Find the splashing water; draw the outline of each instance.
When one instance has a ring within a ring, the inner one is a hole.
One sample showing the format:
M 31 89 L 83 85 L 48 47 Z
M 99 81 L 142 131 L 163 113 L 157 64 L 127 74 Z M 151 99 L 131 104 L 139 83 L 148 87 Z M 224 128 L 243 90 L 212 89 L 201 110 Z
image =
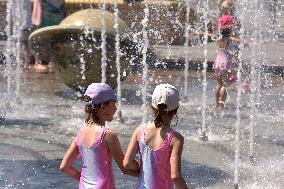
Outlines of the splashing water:
M 142 107 L 144 114 L 143 113 L 142 123 L 146 123 L 147 111 L 147 99 L 148 93 L 147 95 L 148 81 L 148 64 L 146 60 L 147 56 L 147 52 L 149 44 L 147 34 L 148 34 L 147 29 L 148 20 L 149 14 L 149 10 L 148 5 L 145 5 L 144 12 L 144 18 L 141 23 L 143 27 L 142 31 L 143 37 L 143 47 L 142 52 L 143 56 L 142 61 L 143 68 L 142 81 L 143 81 L 142 85 L 142 100 L 143 104 Z
M 208 49 L 207 51 L 208 35 L 208 25 L 209 21 L 208 17 L 209 5 L 209 1 L 207 0 L 208 1 L 204 1 L 204 22 L 205 32 L 203 44 L 204 44 L 204 55 L 205 59 L 203 63 L 203 68 L 202 72 L 203 76 L 203 80 L 202 85 L 203 83 L 202 103 L 202 121 L 201 134 L 201 138 L 203 138 L 203 140 L 207 140 L 206 137 L 206 108 L 207 90 L 207 75 L 208 59 L 207 55 Z
M 186 2 L 186 15 L 185 32 L 185 36 L 184 51 L 186 52 L 185 55 L 185 59 L 184 76 L 184 98 L 187 99 L 188 97 L 188 78 L 189 60 L 189 51 L 188 47 L 189 43 L 189 37 L 190 25 L 189 21 L 190 9 L 190 1 L 188 0 Z
M 143 113 L 137 110 L 137 104 L 125 105 L 124 113 L 126 120 L 125 125 L 114 120 L 112 124 L 122 136 L 122 144 L 126 146 L 131 133 L 129 130 L 134 130 L 141 117 L 144 124 L 147 120 L 147 107 L 149 82 L 157 83 L 167 81 L 174 82 L 180 89 L 184 89 L 184 96 L 190 96 L 190 102 L 180 104 L 179 124 L 176 129 L 185 135 L 185 143 L 183 155 L 183 171 L 188 182 L 192 184 L 194 188 L 234 188 L 230 185 L 246 189 L 278 189 L 283 188 L 282 170 L 283 164 L 283 144 L 281 126 L 283 120 L 281 104 L 281 94 L 276 94 L 279 98 L 266 101 L 262 95 L 268 91 L 267 86 L 276 87 L 260 67 L 267 61 L 264 43 L 271 40 L 277 40 L 266 27 L 263 27 L 265 18 L 269 17 L 265 11 L 265 1 L 256 1 L 240 0 L 236 2 L 238 12 L 237 16 L 241 26 L 240 31 L 241 42 L 239 46 L 237 80 L 236 101 L 231 101 L 224 117 L 216 118 L 213 114 L 209 104 L 212 100 L 215 81 L 210 78 L 210 74 L 207 70 L 208 62 L 210 55 L 210 43 L 207 44 L 208 37 L 206 34 L 203 41 L 204 51 L 200 53 L 205 56 L 203 64 L 203 82 L 199 81 L 191 75 L 197 74 L 188 70 L 190 55 L 190 29 L 195 26 L 189 24 L 189 11 L 195 5 L 190 5 L 191 0 L 186 0 L 185 23 L 180 22 L 177 15 L 173 15 L 173 24 L 185 26 L 183 30 L 185 41 L 181 47 L 185 61 L 185 70 L 179 71 L 167 70 L 167 78 L 159 77 L 156 81 L 153 75 L 151 69 L 148 70 L 147 55 L 147 50 L 150 46 L 149 35 L 153 32 L 159 32 L 150 30 L 151 9 L 146 4 L 143 11 L 144 18 L 140 24 L 144 27 L 136 35 L 136 43 L 142 37 L 141 49 L 143 70 L 142 75 L 142 84 L 131 84 L 131 88 L 142 88 L 132 100 L 142 100 Z M 16 123 L 15 129 L 26 129 L 28 134 L 51 130 L 51 136 L 55 138 L 59 136 L 65 139 L 74 134 L 82 123 L 83 112 L 81 103 L 76 101 L 70 101 L 47 95 L 40 97 L 42 104 L 38 105 L 38 99 L 34 100 L 35 94 L 29 92 L 26 105 L 38 110 L 33 113 L 29 113 L 25 111 L 26 106 L 18 107 L 17 112 L 10 116 L 8 120 L 12 128 L 15 121 Z M 18 73 L 19 54 L 16 50 L 19 44 L 17 26 L 13 22 L 18 22 L 20 18 L 15 18 L 12 7 L 17 11 L 21 11 L 14 5 L 17 1 L 7 1 L 7 23 L 6 28 L 8 36 L 6 50 L 7 94 L 10 99 L 13 95 L 13 84 L 18 82 L 18 76 L 13 73 L 13 65 L 17 62 L 16 72 Z M 128 90 L 129 81 L 124 85 L 120 78 L 123 74 L 120 65 L 121 58 L 120 39 L 118 20 L 119 10 L 116 0 L 113 7 L 115 18 L 115 45 L 117 76 L 117 95 L 121 99 L 121 90 Z M 88 47 L 85 39 L 94 33 L 85 27 L 85 36 L 80 39 L 83 48 L 79 55 L 83 79 L 85 71 L 85 64 L 84 53 Z M 38 183 L 39 174 L 44 179 L 46 169 L 42 169 L 29 177 L 30 181 L 18 181 L 28 188 L 30 183 Z M 205 25 L 205 34 L 209 31 L 207 25 L 210 19 L 206 18 L 209 11 L 209 1 L 203 1 L 202 8 L 204 19 L 199 25 Z M 115 170 L 117 180 L 119 184 L 118 188 L 128 188 L 119 171 Z M 247 75 L 250 80 L 249 93 L 243 93 L 243 81 Z M 168 41 L 164 48 L 172 51 L 166 55 L 168 59 L 174 52 L 175 48 Z M 209 139 L 206 143 L 199 140 L 200 132 L 206 132 Z M 34 144 L 38 143 L 45 138 L 37 133 L 32 138 Z M 103 40 L 104 26 L 101 31 L 102 43 L 96 48 L 102 50 L 102 62 L 107 60 L 103 58 Z M 256 166 L 246 160 L 248 156 L 255 157 L 257 161 Z M 16 182 L 8 179 L 6 186 L 15 188 Z M 70 109 L 72 107 L 72 116 L 66 115 L 65 110 Z M 245 47 L 247 38 L 251 41 L 249 47 Z M 194 90 L 188 91 L 188 85 L 194 85 Z M 243 72 L 249 63 L 249 73 Z M 61 144 L 55 148 L 65 148 L 66 144 Z M 6 174 L 4 169 L 0 172 L 0 177 Z M 8 127 L 2 126 L 2 132 L 7 131 Z M 122 109 L 118 100 L 118 112 Z M 48 139 L 46 144 L 52 145 L 52 141 Z M 177 71 L 177 77 L 170 75 Z M 44 182 L 45 186 L 49 184 L 46 178 Z M 33 90 L 38 86 L 34 86 L 27 89 Z M 39 113 L 39 109 L 43 109 L 45 113 Z M 58 88 L 63 89 L 59 81 Z M 107 66 L 102 64 L 102 71 Z M 68 182 L 74 186 L 75 181 Z M 24 122 L 27 127 L 21 127 Z M 196 32 L 201 28 L 194 28 Z M 55 106 L 54 99 L 58 100 Z M 53 169 L 58 169 L 55 164 Z M 184 83 L 181 81 L 184 75 Z M 252 30 L 249 26 L 257 29 Z M 66 134 L 60 136 L 61 132 Z M 220 0 L 215 0 L 219 4 Z M 16 86 L 16 90 L 21 88 Z
M 119 115 L 121 116 L 121 99 L 122 101 L 121 92 L 121 73 L 120 58 L 121 54 L 120 47 L 120 40 L 119 27 L 118 18 L 119 20 L 118 14 L 119 16 L 119 12 L 117 4 L 117 0 L 114 0 L 114 7 L 115 23 L 114 27 L 116 31 L 115 40 L 116 59 L 117 77 L 117 95 L 119 99 L 118 102 L 117 110 Z
M 101 31 L 101 41 L 102 39 L 101 46 L 102 55 L 101 60 L 101 78 L 102 76 L 101 82 L 104 83 L 106 82 L 106 68 L 107 64 L 106 49 L 106 20 L 105 16 L 106 4 L 105 0 L 102 1 L 104 2 L 100 5 L 100 9 L 103 11 L 101 19 L 102 26 Z

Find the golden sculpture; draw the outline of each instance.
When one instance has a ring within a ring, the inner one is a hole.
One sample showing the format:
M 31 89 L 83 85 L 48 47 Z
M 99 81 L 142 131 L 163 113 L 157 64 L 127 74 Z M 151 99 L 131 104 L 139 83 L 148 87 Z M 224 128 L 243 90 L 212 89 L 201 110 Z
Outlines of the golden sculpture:
M 101 82 L 101 64 L 102 56 L 101 41 L 102 23 L 101 21 L 103 14 L 105 19 L 106 45 L 106 61 L 107 65 L 106 70 L 106 83 L 115 88 L 117 79 L 116 60 L 115 38 L 116 32 L 114 27 L 115 23 L 115 18 L 113 14 L 107 11 L 103 11 L 98 9 L 86 9 L 74 13 L 65 18 L 59 25 L 46 27 L 37 30 L 32 33 L 29 38 L 29 43 L 31 50 L 41 55 L 39 56 L 48 58 L 55 63 L 55 67 L 64 83 L 68 86 L 76 90 L 83 92 L 90 83 L 95 82 Z M 118 28 L 120 36 L 120 47 L 121 55 L 120 60 L 122 76 L 121 80 L 125 79 L 128 74 L 133 68 L 141 63 L 142 56 L 139 52 L 137 44 L 133 42 L 131 38 L 128 34 L 128 29 L 123 20 L 118 19 Z

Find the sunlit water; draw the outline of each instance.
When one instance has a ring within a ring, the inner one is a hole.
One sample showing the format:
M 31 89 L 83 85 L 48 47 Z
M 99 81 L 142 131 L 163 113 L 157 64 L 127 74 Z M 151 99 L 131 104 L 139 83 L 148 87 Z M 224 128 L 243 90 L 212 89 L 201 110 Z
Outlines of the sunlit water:
M 122 124 L 116 119 L 108 125 L 118 133 L 124 151 L 134 130 L 141 122 L 150 121 L 151 115 L 147 109 L 150 95 L 156 84 L 166 82 L 173 84 L 181 91 L 186 90 L 185 94 L 187 98 L 181 102 L 178 114 L 178 123 L 175 129 L 183 134 L 185 141 L 183 156 L 182 171 L 186 181 L 194 188 L 214 188 L 223 189 L 232 188 L 237 183 L 240 188 L 251 189 L 279 189 L 284 187 L 284 172 L 282 168 L 284 164 L 284 132 L 283 128 L 284 118 L 284 99 L 283 78 L 267 74 L 256 74 L 257 69 L 252 67 L 253 88 L 247 93 L 241 93 L 241 83 L 228 89 L 229 96 L 225 111 L 219 112 L 215 111 L 214 89 L 217 83 L 212 77 L 212 73 L 200 72 L 175 71 L 163 69 L 156 71 L 148 70 L 146 59 L 146 52 L 149 44 L 147 27 L 149 16 L 149 10 L 147 5 L 144 10 L 144 18 L 141 23 L 142 27 L 141 35 L 142 41 L 141 50 L 143 54 L 143 73 L 136 74 L 129 76 L 127 80 L 121 83 L 121 97 L 128 100 L 120 107 L 126 123 Z M 5 188 L 72 188 L 79 183 L 60 173 L 58 168 L 61 160 L 68 146 L 83 123 L 84 113 L 83 103 L 78 99 L 78 94 L 65 86 L 56 75 L 38 75 L 31 73 L 21 73 L 22 89 L 20 94 L 21 104 L 17 102 L 11 87 L 11 78 L 0 77 L 1 111 L 5 113 L 5 120 L 1 122 L 0 155 L 0 187 Z M 246 33 L 246 37 L 254 36 L 259 41 L 253 40 L 251 51 L 243 52 L 243 56 L 258 66 L 260 63 L 257 55 L 263 51 L 259 45 L 268 38 L 260 38 L 256 32 Z M 113 165 L 118 189 L 133 188 L 135 184 L 135 178 L 123 176 L 115 164 Z M 248 31 L 250 30 L 246 22 L 246 14 L 256 16 L 257 12 L 248 12 L 240 17 L 244 28 Z M 3 110 L 7 93 L 12 107 L 10 112 Z M 209 141 L 205 142 L 200 140 L 200 133 L 206 130 Z M 207 12 L 209 4 L 207 0 L 204 5 L 198 4 L 200 10 Z M 205 69 L 207 65 L 206 40 L 204 43 Z M 253 153 L 256 163 L 252 165 L 248 158 Z M 82 73 L 85 71 L 83 55 L 82 54 L 81 64 Z M 10 74 L 14 65 L 8 64 L 8 74 Z M 260 27 L 259 21 L 254 16 L 256 27 Z M 103 53 L 105 44 L 103 41 L 100 47 Z M 102 39 L 106 31 L 102 27 Z M 76 166 L 80 169 L 80 162 L 76 161 Z M 12 45 L 10 39 L 9 37 L 7 45 Z M 104 70 L 102 74 L 103 82 L 105 79 Z M 103 54 L 101 62 L 105 62 Z M 187 1 L 187 6 L 193 6 Z M 180 24 L 176 18 L 175 24 Z M 184 32 L 188 32 L 188 28 L 185 28 Z M 4 72 L 3 66 L 0 73 Z M 188 41 L 189 36 L 185 35 Z M 236 114 L 236 109 L 240 110 Z M 254 127 L 252 133 L 252 123 Z M 238 147 L 236 152 L 236 142 Z
M 67 88 L 55 75 L 41 76 L 31 74 L 24 77 L 22 96 L 22 104 L 13 103 L 13 111 L 7 115 L 1 126 L 1 137 L 0 141 L 1 155 L 0 187 L 13 188 L 64 188 L 73 187 L 77 182 L 59 172 L 58 167 L 67 147 L 82 124 L 84 115 L 83 104 L 77 97 L 75 92 Z M 231 188 L 233 184 L 235 124 L 236 120 L 235 107 L 236 94 L 233 88 L 229 91 L 230 99 L 227 105 L 227 110 L 221 115 L 215 112 L 214 105 L 213 90 L 216 84 L 214 80 L 208 78 L 208 103 L 206 107 L 208 114 L 206 121 L 208 125 L 208 142 L 203 142 L 199 140 L 202 116 L 202 104 L 200 98 L 202 91 L 202 80 L 199 76 L 190 77 L 188 88 L 193 92 L 189 94 L 189 101 L 181 104 L 178 114 L 179 118 L 178 125 L 174 128 L 185 136 L 185 141 L 182 170 L 186 180 L 195 188 Z M 240 160 L 240 185 L 244 188 L 268 188 L 279 189 L 284 186 L 283 171 L 284 142 L 283 138 L 284 132 L 282 127 L 284 122 L 283 97 L 284 93 L 281 78 L 273 79 L 273 86 L 262 86 L 262 92 L 261 99 L 264 103 L 258 109 L 258 117 L 255 134 L 255 154 L 257 165 L 251 166 L 249 159 L 249 94 L 244 94 L 241 109 Z M 136 126 L 140 124 L 143 116 L 141 96 L 136 95 L 140 89 L 139 84 L 142 80 L 137 76 L 133 76 L 122 83 L 122 96 L 128 100 L 122 106 L 122 112 L 126 124 L 122 124 L 116 119 L 108 125 L 119 134 L 123 149 L 125 149 Z M 162 80 L 170 83 L 181 89 L 183 85 L 183 75 L 183 71 L 154 72 L 149 73 L 154 81 Z M 122 175 L 114 163 L 115 176 L 117 183 L 117 188 L 132 188 L 135 184 L 135 178 Z M 154 83 L 150 83 L 149 88 L 150 93 L 154 88 Z M 5 80 L 1 79 L 1 86 L 5 86 Z M 5 91 L 5 87 L 1 87 L 1 94 Z M 42 90 L 42 85 L 50 86 Z M 172 76 L 176 81 L 170 80 Z M 80 167 L 79 160 L 76 165 Z M 190 72 L 190 75 L 197 75 Z

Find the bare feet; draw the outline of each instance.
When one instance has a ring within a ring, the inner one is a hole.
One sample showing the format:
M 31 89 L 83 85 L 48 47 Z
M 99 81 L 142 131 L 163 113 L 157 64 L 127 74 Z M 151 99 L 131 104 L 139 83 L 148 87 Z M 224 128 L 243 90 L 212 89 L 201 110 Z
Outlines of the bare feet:
M 48 68 L 45 66 L 41 64 L 35 64 L 34 67 L 35 72 L 38 73 L 48 73 Z
M 225 107 L 225 102 L 220 100 L 220 102 L 219 100 L 216 106 L 216 110 L 223 110 Z
M 22 68 L 23 72 L 28 72 L 30 69 L 31 68 L 29 64 L 24 64 Z
M 50 73 L 54 73 L 55 72 L 54 69 L 54 63 L 53 62 L 49 62 L 48 66 L 47 64 L 48 72 Z

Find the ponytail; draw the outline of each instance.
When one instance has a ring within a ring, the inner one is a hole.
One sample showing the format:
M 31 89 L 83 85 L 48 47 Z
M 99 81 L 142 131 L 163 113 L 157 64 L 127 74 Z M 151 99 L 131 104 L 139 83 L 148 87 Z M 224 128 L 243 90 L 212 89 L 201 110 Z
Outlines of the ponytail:
M 178 108 L 175 109 L 170 111 L 164 111 L 167 107 L 167 105 L 165 104 L 159 104 L 157 109 L 152 106 L 151 108 L 152 108 L 154 115 L 154 123 L 156 128 L 158 128 L 162 126 L 163 122 L 161 115 L 161 114 L 165 112 L 169 115 L 173 115 L 172 114 L 176 115 L 177 111 Z

